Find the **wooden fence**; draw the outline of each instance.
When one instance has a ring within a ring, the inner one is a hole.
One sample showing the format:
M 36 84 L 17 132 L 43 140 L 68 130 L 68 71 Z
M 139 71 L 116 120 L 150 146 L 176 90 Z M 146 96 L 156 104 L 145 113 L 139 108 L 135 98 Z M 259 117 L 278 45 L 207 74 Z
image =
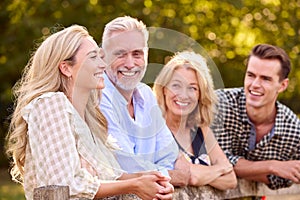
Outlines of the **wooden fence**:
M 238 186 L 234 189 L 223 191 L 218 190 L 209 186 L 195 187 L 187 187 L 175 188 L 175 191 L 173 197 L 174 200 L 185 200 L 193 199 L 197 200 L 218 199 L 234 199 L 244 197 L 253 197 L 270 196 L 293 195 L 299 195 L 300 200 L 300 184 L 295 184 L 290 187 L 277 190 L 271 190 L 266 186 L 264 184 L 255 182 L 247 181 L 243 179 L 238 179 Z M 34 200 L 69 200 L 69 190 L 68 186 L 47 186 L 34 189 Z M 133 195 L 126 195 L 113 198 L 106 198 L 109 199 L 116 199 L 121 200 L 140 199 Z
M 63 186 L 51 185 L 49 186 L 48 186 L 36 188 L 34 190 L 33 200 L 69 200 L 69 187 L 67 186 Z

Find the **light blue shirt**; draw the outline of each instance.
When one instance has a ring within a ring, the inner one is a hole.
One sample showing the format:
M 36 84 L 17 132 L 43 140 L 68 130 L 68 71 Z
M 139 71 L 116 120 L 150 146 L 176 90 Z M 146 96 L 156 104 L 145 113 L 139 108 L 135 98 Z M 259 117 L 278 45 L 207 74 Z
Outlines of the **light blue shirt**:
M 164 175 L 168 175 L 167 170 L 172 170 L 179 151 L 178 147 L 171 133 L 166 124 L 156 100 L 150 87 L 143 83 L 139 83 L 134 91 L 133 96 L 134 114 L 135 118 L 133 119 L 128 112 L 126 99 L 121 95 L 105 74 L 105 87 L 102 91 L 102 96 L 100 106 L 101 110 L 107 119 L 108 123 L 108 133 L 112 135 L 117 140 L 117 144 L 122 149 L 116 151 L 116 157 L 122 169 L 130 173 L 142 171 L 153 170 L 161 171 Z

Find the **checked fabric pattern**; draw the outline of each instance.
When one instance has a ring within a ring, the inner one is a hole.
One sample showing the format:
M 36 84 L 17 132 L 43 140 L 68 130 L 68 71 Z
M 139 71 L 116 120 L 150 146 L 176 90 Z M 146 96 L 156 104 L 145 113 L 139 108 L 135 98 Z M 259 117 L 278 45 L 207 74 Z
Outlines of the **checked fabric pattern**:
M 273 137 L 270 132 L 262 138 L 261 141 L 256 144 L 255 149 L 250 151 L 248 142 L 251 126 L 248 119 L 245 106 L 246 104 L 246 98 L 243 88 L 233 88 L 231 89 L 220 89 L 216 91 L 219 99 L 218 107 L 217 108 L 218 112 L 211 127 L 222 149 L 232 164 L 235 165 L 239 158 L 243 157 L 244 158 L 251 161 L 268 160 L 278 160 L 282 161 L 293 160 L 300 160 L 300 120 L 289 108 L 277 101 L 276 103 L 277 111 L 274 133 Z M 291 181 L 274 175 L 270 175 L 268 176 L 270 183 L 268 187 L 272 189 L 277 189 L 285 187 L 289 187 L 292 183 Z
M 113 180 L 117 178 L 122 172 L 112 153 L 106 148 L 99 138 L 92 134 L 87 124 L 83 121 L 75 109 L 64 94 L 60 92 L 50 92 L 42 95 L 31 101 L 23 110 L 23 117 L 28 126 L 25 167 L 24 184 L 26 199 L 33 199 L 33 190 L 38 187 L 50 185 L 68 185 L 70 189 L 70 193 L 71 199 L 85 198 L 89 199 L 93 199 L 99 188 L 102 182 Z

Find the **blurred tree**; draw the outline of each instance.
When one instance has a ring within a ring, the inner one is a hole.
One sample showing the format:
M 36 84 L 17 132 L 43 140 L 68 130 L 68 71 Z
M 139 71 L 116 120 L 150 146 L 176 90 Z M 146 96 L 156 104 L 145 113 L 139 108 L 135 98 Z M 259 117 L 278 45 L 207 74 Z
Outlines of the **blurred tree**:
M 280 97 L 283 102 L 292 108 L 295 112 L 300 113 L 300 105 L 298 101 L 300 94 L 299 86 L 300 82 L 299 60 L 300 45 L 299 41 L 300 29 L 300 0 L 226 0 L 222 1 L 214 0 L 114 0 L 107 1 L 95 0 L 30 0 L 26 1 L 16 0 L 1 0 L 0 5 L 0 25 L 1 29 L 0 54 L 0 117 L 1 121 L 0 132 L 0 149 L 3 153 L 3 144 L 7 129 L 8 122 L 7 118 L 12 109 L 12 101 L 11 88 L 20 77 L 22 70 L 34 49 L 43 38 L 62 26 L 68 26 L 75 23 L 86 26 L 95 39 L 100 43 L 104 25 L 113 18 L 120 16 L 129 15 L 143 20 L 148 27 L 162 27 L 182 33 L 198 42 L 213 60 L 221 73 L 225 87 L 242 86 L 246 57 L 253 46 L 259 43 L 268 43 L 280 46 L 287 51 L 292 60 L 293 68 L 290 78 L 290 85 L 287 91 Z M 164 63 L 166 56 L 172 55 L 172 52 L 150 49 L 149 63 Z M 5 157 L 1 153 L 0 158 L 1 165 L 6 166 Z M 148 72 L 146 76 L 154 76 L 159 69 Z M 161 39 L 168 40 L 168 35 L 163 35 Z M 182 41 L 178 41 L 179 46 Z

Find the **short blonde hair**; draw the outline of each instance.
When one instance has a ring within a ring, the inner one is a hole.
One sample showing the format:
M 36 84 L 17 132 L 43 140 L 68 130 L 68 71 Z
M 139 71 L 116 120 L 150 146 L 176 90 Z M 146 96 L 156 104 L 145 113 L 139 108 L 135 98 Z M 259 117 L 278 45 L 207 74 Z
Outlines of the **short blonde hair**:
M 210 71 L 206 63 L 206 61 L 202 56 L 191 51 L 183 51 L 175 54 L 171 59 L 162 69 L 156 79 L 154 83 L 153 89 L 158 101 L 160 107 L 165 118 L 167 110 L 164 93 L 163 91 L 166 86 L 170 81 L 173 75 L 175 70 L 182 67 L 195 71 L 196 73 L 197 80 L 199 84 L 199 103 L 193 112 L 189 115 L 188 120 L 186 126 L 192 128 L 196 126 L 209 126 L 212 122 L 215 112 L 215 105 L 217 101 L 216 95 L 214 91 L 214 87 Z

